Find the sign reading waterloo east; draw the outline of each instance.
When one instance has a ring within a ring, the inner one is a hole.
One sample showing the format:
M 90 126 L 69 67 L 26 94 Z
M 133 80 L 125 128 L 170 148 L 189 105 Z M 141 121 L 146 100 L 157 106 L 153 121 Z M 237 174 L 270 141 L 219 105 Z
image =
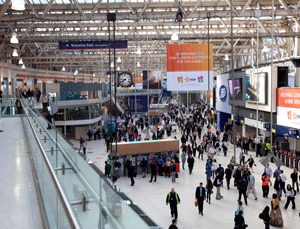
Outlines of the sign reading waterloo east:
M 205 44 L 168 44 L 167 47 L 167 89 L 170 91 L 185 91 L 204 90 L 208 90 L 208 74 L 211 79 L 213 78 L 213 49 L 211 45 Z M 212 87 L 212 79 L 210 84 L 210 88 Z M 208 46 L 210 50 L 208 54 Z
M 116 41 L 77 41 L 63 42 L 59 42 L 59 49 L 70 50 L 76 50 L 95 49 L 107 49 L 111 48 L 122 49 L 127 49 L 128 45 L 128 44 L 127 40 L 118 40 Z
M 277 123 L 280 125 L 289 127 L 297 129 L 300 129 L 300 88 L 278 88 L 277 91 Z

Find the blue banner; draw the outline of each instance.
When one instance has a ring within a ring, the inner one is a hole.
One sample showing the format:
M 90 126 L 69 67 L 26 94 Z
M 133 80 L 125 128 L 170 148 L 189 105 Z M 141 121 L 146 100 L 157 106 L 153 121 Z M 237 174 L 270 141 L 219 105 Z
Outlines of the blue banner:
M 69 50 L 73 50 L 92 49 L 107 49 L 111 48 L 122 49 L 127 49 L 128 45 L 128 41 L 126 40 L 119 40 L 115 41 L 110 41 L 112 42 L 106 41 L 81 41 L 63 42 L 59 42 L 59 49 Z

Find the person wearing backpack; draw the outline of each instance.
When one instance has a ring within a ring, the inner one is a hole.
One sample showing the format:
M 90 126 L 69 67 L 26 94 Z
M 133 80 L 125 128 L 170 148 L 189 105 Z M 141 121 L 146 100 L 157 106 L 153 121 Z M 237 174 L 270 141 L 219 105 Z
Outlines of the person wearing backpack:
M 287 186 L 286 197 L 287 195 L 287 201 L 284 208 L 287 209 L 290 203 L 291 201 L 292 203 L 292 209 L 295 209 L 296 208 L 295 203 L 295 199 L 296 193 L 295 191 L 289 183 Z

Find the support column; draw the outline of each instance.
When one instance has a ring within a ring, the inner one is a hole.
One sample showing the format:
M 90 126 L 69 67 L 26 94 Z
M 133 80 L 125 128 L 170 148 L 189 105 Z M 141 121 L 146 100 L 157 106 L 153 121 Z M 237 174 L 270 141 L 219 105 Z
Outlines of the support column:
M 295 87 L 300 87 L 300 62 L 299 60 L 295 60 L 294 63 L 296 68 L 295 77 Z M 295 36 L 295 40 L 294 55 L 295 57 L 299 57 L 300 55 L 300 38 L 296 37 Z M 298 22 L 296 20 L 295 24 L 296 22 L 295 31 L 296 33 L 299 32 L 300 28 L 299 28 L 300 26 Z
M 246 137 L 246 126 L 244 123 L 242 126 L 242 137 Z

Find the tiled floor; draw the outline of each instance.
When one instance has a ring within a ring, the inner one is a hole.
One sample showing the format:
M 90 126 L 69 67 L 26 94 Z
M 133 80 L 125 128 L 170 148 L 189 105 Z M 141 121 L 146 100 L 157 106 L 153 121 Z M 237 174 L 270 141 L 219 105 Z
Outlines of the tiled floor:
M 0 118 L 0 127 L 4 132 L 0 133 L 0 214 L 0 228 L 9 229 L 39 229 L 43 228 L 39 209 L 37 199 L 33 178 L 31 171 L 30 162 L 27 153 L 27 149 L 22 127 L 21 118 Z
M 233 228 L 234 224 L 234 212 L 237 207 L 238 192 L 235 187 L 229 190 L 222 188 L 221 192 L 224 197 L 222 200 L 215 200 L 216 189 L 214 192 L 211 205 L 205 203 L 204 208 L 204 216 L 199 215 L 197 210 L 194 206 L 194 195 L 195 189 L 200 181 L 205 181 L 205 157 L 203 162 L 199 159 L 195 159 L 195 164 L 193 174 L 189 175 L 187 170 L 181 171 L 175 184 L 171 184 L 171 179 L 159 177 L 156 183 L 148 183 L 149 175 L 144 179 L 140 176 L 136 178 L 136 183 L 134 187 L 130 186 L 130 180 L 126 177 L 120 178 L 116 183 L 119 188 L 124 192 L 154 220 L 158 224 L 163 228 L 167 228 L 170 223 L 171 219 L 169 207 L 165 203 L 166 195 L 173 186 L 179 194 L 181 199 L 181 203 L 178 207 L 179 214 L 178 225 L 179 229 L 197 229 L 201 228 L 210 229 L 214 229 L 221 227 L 225 229 Z M 246 222 L 249 226 L 248 228 L 264 228 L 264 223 L 257 217 L 265 206 L 270 204 L 271 198 L 266 199 L 262 198 L 261 181 L 260 177 L 263 171 L 263 166 L 259 163 L 257 157 L 255 160 L 257 165 L 254 169 L 254 173 L 256 180 L 256 189 L 258 196 L 257 202 L 251 193 L 248 202 L 248 206 L 244 206 L 244 214 Z M 105 161 L 107 157 L 103 140 L 97 140 L 88 142 L 88 158 L 94 162 L 99 168 L 103 170 Z M 296 197 L 296 210 L 292 210 L 290 205 L 288 210 L 282 210 L 284 222 L 284 228 L 289 229 L 300 228 L 300 219 L 299 215 L 300 205 L 299 196 Z M 226 158 L 223 155 L 217 156 L 217 161 L 223 165 L 227 165 L 233 153 L 232 145 Z M 288 183 L 290 183 L 290 177 L 291 169 L 284 167 L 284 171 L 289 179 Z M 284 196 L 280 206 L 285 205 L 286 199 Z M 271 186 L 269 197 L 275 191 Z M 273 172 L 276 166 L 272 165 Z

